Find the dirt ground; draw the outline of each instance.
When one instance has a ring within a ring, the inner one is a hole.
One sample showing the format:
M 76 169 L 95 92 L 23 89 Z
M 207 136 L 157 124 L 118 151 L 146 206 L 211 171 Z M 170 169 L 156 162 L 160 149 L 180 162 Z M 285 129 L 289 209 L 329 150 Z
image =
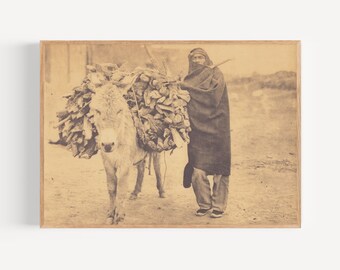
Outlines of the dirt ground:
M 149 176 L 146 172 L 142 191 L 137 200 L 126 202 L 126 216 L 122 226 L 204 226 L 246 227 L 259 226 L 297 226 L 299 213 L 298 206 L 299 199 L 297 173 L 298 163 L 296 109 L 297 105 L 296 92 L 268 89 L 252 91 L 244 87 L 228 85 L 231 115 L 232 169 L 230 179 L 228 204 L 226 214 L 221 219 L 213 219 L 208 216 L 197 217 L 193 214 L 198 209 L 192 188 L 184 189 L 182 185 L 182 175 L 186 160 L 186 149 L 177 149 L 170 157 L 169 152 L 162 156 L 162 171 L 166 170 L 165 186 L 167 198 L 159 198 L 154 174 Z M 49 106 L 45 116 L 44 216 L 44 226 L 53 227 L 101 226 L 105 224 L 108 201 L 105 173 L 99 153 L 88 160 L 73 158 L 71 153 L 60 146 L 48 144 L 48 140 L 55 135 L 52 126 L 55 120 L 54 116 L 59 98 L 54 94 L 53 90 L 47 88 L 45 92 L 45 106 Z M 129 185 L 131 192 L 134 186 L 136 170 L 132 170 Z

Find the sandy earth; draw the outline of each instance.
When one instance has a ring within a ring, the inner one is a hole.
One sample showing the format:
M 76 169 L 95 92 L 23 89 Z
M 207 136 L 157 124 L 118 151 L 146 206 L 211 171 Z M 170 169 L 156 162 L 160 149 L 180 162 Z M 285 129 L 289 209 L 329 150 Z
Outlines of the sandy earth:
M 158 197 L 155 177 L 146 173 L 142 192 L 137 200 L 126 202 L 126 216 L 122 226 L 222 226 L 228 227 L 269 226 L 297 226 L 299 213 L 298 208 L 299 196 L 298 191 L 297 168 L 298 155 L 296 141 L 297 136 L 296 119 L 296 92 L 268 89 L 253 91 L 229 85 L 229 95 L 231 111 L 232 173 L 230 177 L 229 196 L 226 214 L 220 219 L 213 219 L 208 216 L 198 217 L 194 216 L 197 206 L 193 191 L 182 187 L 182 175 L 186 160 L 186 149 L 176 150 L 171 156 L 167 153 L 162 157 L 163 163 L 162 171 L 165 170 L 164 157 L 167 165 L 165 184 L 167 198 L 162 199 Z M 45 162 L 44 185 L 44 226 L 100 226 L 105 224 L 108 199 L 105 174 L 100 155 L 93 156 L 90 160 L 73 158 L 71 153 L 59 146 L 48 144 L 48 140 L 53 134 L 52 124 L 55 120 L 53 114 L 57 109 L 55 94 L 49 88 L 45 92 L 45 105 L 49 106 L 49 112 L 45 112 Z M 129 186 L 132 191 L 134 186 L 136 169 L 133 169 Z

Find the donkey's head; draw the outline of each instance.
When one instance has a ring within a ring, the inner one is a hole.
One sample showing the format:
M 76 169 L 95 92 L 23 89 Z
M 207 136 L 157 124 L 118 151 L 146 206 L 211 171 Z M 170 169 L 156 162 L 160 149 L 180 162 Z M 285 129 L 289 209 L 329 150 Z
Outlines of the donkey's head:
M 120 141 L 124 133 L 124 122 L 128 113 L 131 119 L 131 116 L 127 104 L 121 93 L 117 87 L 112 85 L 106 85 L 96 89 L 96 93 L 92 97 L 90 107 L 93 112 L 94 116 L 94 121 L 99 135 L 98 138 L 98 145 L 101 150 L 105 152 L 112 152 L 118 145 L 122 143 Z

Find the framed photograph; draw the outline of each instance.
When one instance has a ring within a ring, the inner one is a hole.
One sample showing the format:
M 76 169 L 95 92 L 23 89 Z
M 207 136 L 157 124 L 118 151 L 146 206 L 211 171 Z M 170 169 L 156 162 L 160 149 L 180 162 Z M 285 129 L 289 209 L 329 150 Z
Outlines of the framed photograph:
M 160 228 L 165 227 L 190 228 L 301 227 L 300 183 L 300 41 L 41 41 L 41 227 L 105 227 L 116 228 L 125 227 L 136 228 L 143 227 Z

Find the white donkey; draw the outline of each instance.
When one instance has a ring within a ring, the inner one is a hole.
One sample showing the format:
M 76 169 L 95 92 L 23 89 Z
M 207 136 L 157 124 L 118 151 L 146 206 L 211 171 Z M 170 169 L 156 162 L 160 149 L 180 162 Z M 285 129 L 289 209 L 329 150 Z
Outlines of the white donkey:
M 134 191 L 130 194 L 130 199 L 136 199 L 138 194 L 141 190 L 144 175 L 147 152 L 138 145 L 137 133 L 131 113 L 125 100 L 120 91 L 114 86 L 108 85 L 97 89 L 96 94 L 92 95 L 91 108 L 94 112 L 94 121 L 99 134 L 97 140 L 101 153 L 107 177 L 107 185 L 110 201 L 109 209 L 107 219 L 107 224 L 116 224 L 124 219 L 125 214 L 123 208 L 128 195 L 128 190 L 129 172 L 134 164 L 137 166 L 137 179 Z M 160 171 L 160 157 L 159 153 L 153 153 L 154 166 L 157 182 L 157 187 L 160 197 L 164 198 L 164 191 L 162 177 Z

